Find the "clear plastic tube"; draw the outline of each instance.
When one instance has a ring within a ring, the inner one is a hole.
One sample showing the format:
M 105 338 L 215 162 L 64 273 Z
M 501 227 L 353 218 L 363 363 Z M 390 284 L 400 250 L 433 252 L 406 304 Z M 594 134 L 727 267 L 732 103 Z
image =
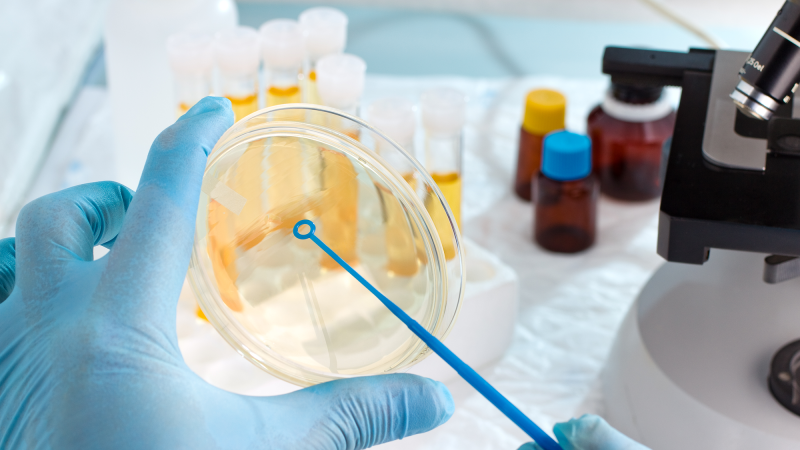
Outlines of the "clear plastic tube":
M 299 22 L 304 32 L 307 57 L 305 72 L 304 103 L 321 104 L 317 88 L 317 64 L 323 57 L 334 54 L 342 53 L 346 47 L 348 18 L 343 12 L 337 9 L 328 7 L 316 7 L 305 10 L 299 17 Z
M 403 158 L 394 151 L 393 145 L 398 145 L 410 154 L 414 155 L 414 146 L 415 118 L 412 102 L 402 98 L 384 98 L 371 103 L 368 112 L 368 117 L 371 122 L 393 140 L 395 144 L 382 139 L 375 141 L 376 152 L 387 160 L 391 166 L 398 171 L 411 188 L 416 191 L 417 184 L 414 175 L 413 167 L 407 158 Z M 387 221 L 385 240 L 388 259 L 387 267 L 392 273 L 408 277 L 418 272 L 419 239 L 408 241 L 404 232 L 407 225 L 400 203 L 389 192 L 376 185 L 384 206 L 384 213 Z
M 213 46 L 213 37 L 207 33 L 175 33 L 168 38 L 166 46 L 174 81 L 176 109 L 176 114 L 179 118 L 190 109 L 195 103 L 212 92 Z
M 357 263 L 356 240 L 358 225 L 356 220 L 359 198 L 357 175 L 351 161 L 339 154 L 331 152 L 322 152 L 322 168 L 320 180 L 324 189 L 339 188 L 339 201 L 321 215 L 322 230 L 321 234 L 338 255 L 351 264 Z M 356 56 L 347 54 L 332 54 L 319 59 L 317 70 L 319 97 L 323 105 L 336 108 L 348 114 L 357 115 L 360 99 L 363 89 L 366 65 L 362 59 Z M 360 140 L 360 130 L 349 121 L 334 115 L 325 115 L 322 124 L 355 140 Z M 330 270 L 341 270 L 340 266 L 327 255 L 323 255 L 323 267 Z
M 215 47 L 215 58 L 219 74 L 219 82 L 220 94 L 231 101 L 236 121 L 258 110 L 258 69 L 260 57 L 259 52 L 259 36 L 256 30 L 250 27 L 239 26 L 233 29 L 220 32 L 217 36 Z
M 453 88 L 439 88 L 424 92 L 422 99 L 422 114 L 425 131 L 425 159 L 426 167 L 447 201 L 456 221 L 456 225 L 460 227 L 460 220 L 462 185 L 462 137 L 465 120 L 466 102 L 464 94 Z M 456 256 L 453 243 L 447 241 L 448 236 L 447 231 L 451 225 L 447 214 L 431 194 L 426 205 L 440 234 L 445 251 L 445 255 L 448 260 Z
M 305 46 L 303 32 L 300 24 L 296 21 L 285 19 L 276 19 L 263 24 L 259 31 L 262 42 L 262 57 L 264 64 L 264 77 L 265 103 L 267 107 L 290 103 L 301 103 L 302 97 L 300 82 L 305 56 Z
M 264 171 L 261 163 L 265 148 L 261 143 L 255 142 L 248 145 L 242 156 L 233 170 L 236 178 L 242 181 L 240 194 L 253 200 L 246 203 L 239 214 L 230 214 L 229 210 L 216 203 L 210 205 L 208 215 L 209 238 L 208 247 L 220 293 L 227 306 L 235 311 L 242 311 L 243 303 L 235 287 L 242 271 L 235 259 L 235 247 L 225 238 L 231 230 L 238 229 L 254 221 L 264 213 L 260 199 L 263 193 L 259 182 Z M 219 75 L 219 85 L 220 93 L 231 101 L 236 122 L 258 110 L 259 35 L 253 28 L 241 26 L 235 28 L 218 33 L 216 39 L 214 53 Z

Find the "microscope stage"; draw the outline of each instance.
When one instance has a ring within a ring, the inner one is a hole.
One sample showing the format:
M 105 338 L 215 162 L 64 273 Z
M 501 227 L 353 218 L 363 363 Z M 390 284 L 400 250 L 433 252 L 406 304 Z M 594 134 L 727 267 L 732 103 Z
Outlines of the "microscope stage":
M 683 76 L 683 87 L 663 190 L 659 226 L 658 253 L 669 261 L 702 265 L 710 248 L 715 248 L 794 256 L 800 256 L 800 157 L 767 153 L 766 122 L 744 117 L 727 96 L 737 81 L 736 73 L 724 70 L 709 72 L 687 70 Z M 741 52 L 719 52 L 715 54 L 714 68 L 736 66 L 743 57 Z M 788 104 L 778 114 L 792 116 L 792 105 Z M 760 153 L 748 158 L 741 153 L 759 152 L 760 144 Z M 765 170 L 759 170 L 760 161 L 765 161 Z

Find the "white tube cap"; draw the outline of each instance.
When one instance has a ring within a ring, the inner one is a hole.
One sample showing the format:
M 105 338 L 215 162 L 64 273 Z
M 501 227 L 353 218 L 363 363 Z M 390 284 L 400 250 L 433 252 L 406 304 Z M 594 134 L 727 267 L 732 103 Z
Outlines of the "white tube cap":
M 209 75 L 213 67 L 213 36 L 208 33 L 182 32 L 170 35 L 166 42 L 166 48 L 170 65 L 174 73 L 179 76 Z
M 406 99 L 398 97 L 388 97 L 376 101 L 371 104 L 368 110 L 368 118 L 369 122 L 383 132 L 390 138 L 399 144 L 404 145 L 413 141 L 416 124 L 412 102 Z
M 461 91 L 451 88 L 444 87 L 427 90 L 423 93 L 421 101 L 422 118 L 425 129 L 430 133 L 438 135 L 451 135 L 461 133 L 463 127 L 466 121 L 466 97 Z
M 305 45 L 303 31 L 299 23 L 289 19 L 277 19 L 266 22 L 261 26 L 259 31 L 262 41 L 262 57 L 266 68 L 281 70 L 298 70 L 302 67 L 305 56 Z
M 363 92 L 366 67 L 366 63 L 359 57 L 349 54 L 332 54 L 324 57 L 318 61 L 316 71 L 318 92 L 323 104 L 335 108 L 346 109 L 356 105 Z
M 239 26 L 238 27 L 219 32 L 216 36 L 215 49 L 214 53 L 216 62 L 221 72 L 235 74 L 248 74 L 257 72 L 260 57 L 259 53 L 260 47 L 260 40 L 258 32 L 251 27 Z
M 314 62 L 327 55 L 343 52 L 346 45 L 348 18 L 343 12 L 337 9 L 328 7 L 315 7 L 305 10 L 299 17 L 299 22 L 303 28 L 306 39 L 306 48 L 309 59 Z

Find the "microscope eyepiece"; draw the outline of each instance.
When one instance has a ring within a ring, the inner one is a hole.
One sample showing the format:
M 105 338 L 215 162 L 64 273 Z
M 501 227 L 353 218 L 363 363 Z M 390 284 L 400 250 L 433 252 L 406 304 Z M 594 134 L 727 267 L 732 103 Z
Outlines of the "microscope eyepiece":
M 730 96 L 741 111 L 748 116 L 764 120 L 770 119 L 781 103 L 787 103 L 798 86 L 797 82 L 800 75 L 800 0 L 787 0 L 753 52 L 739 72 L 740 81 Z

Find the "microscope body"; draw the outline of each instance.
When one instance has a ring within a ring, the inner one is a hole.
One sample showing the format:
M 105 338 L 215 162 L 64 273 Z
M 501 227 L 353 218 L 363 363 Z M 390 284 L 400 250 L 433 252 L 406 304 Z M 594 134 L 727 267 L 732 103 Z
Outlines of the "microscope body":
M 603 383 L 607 419 L 613 426 L 655 450 L 755 448 L 783 450 L 800 448 L 800 264 L 800 150 L 800 101 L 793 102 L 800 66 L 800 0 L 788 0 L 754 53 L 701 50 L 679 53 L 617 48 L 606 48 L 603 70 L 616 82 L 681 86 L 682 92 L 666 170 L 660 210 L 657 252 L 668 261 L 647 283 L 624 320 L 607 363 Z

